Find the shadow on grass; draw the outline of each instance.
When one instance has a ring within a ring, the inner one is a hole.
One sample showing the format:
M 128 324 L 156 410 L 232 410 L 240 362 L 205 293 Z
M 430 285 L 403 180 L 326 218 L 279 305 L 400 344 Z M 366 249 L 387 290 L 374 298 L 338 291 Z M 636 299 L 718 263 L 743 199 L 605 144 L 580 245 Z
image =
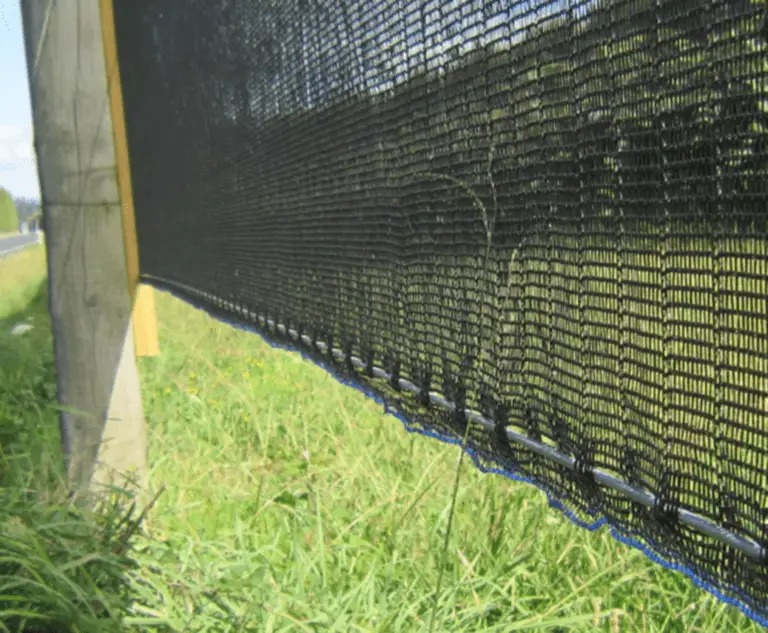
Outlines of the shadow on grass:
M 48 306 L 47 282 L 42 281 L 29 302 L 20 310 L 0 322 L 0 515 L 0 631 L 24 631 L 31 633 L 54 631 L 118 631 L 129 604 L 129 582 L 126 572 L 134 567 L 124 535 L 128 522 L 117 504 L 100 507 L 98 512 L 87 513 L 69 503 L 64 482 L 64 462 L 60 441 L 56 394 L 56 378 Z M 24 333 L 12 334 L 11 329 L 20 325 L 29 326 Z

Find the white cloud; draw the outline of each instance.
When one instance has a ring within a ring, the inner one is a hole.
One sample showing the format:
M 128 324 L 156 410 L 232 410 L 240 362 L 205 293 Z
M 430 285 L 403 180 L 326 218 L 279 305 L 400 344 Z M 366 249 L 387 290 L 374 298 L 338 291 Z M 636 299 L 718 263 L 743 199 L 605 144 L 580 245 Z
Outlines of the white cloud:
M 28 160 L 33 158 L 34 154 L 34 150 L 32 146 L 31 142 L 21 142 L 16 147 L 16 157 L 23 160 Z
M 31 130 L 14 125 L 0 124 L 0 160 L 14 164 L 26 162 L 30 160 L 34 157 L 34 151 Z
M 14 125 L 6 125 L 0 124 L 0 142 L 20 136 L 23 134 L 23 130 L 21 127 Z

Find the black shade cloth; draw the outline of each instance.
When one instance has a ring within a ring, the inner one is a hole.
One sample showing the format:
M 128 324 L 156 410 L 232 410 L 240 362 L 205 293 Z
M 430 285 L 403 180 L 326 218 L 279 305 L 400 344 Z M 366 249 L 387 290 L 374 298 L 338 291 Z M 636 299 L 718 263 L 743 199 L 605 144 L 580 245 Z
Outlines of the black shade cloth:
M 348 380 L 373 391 L 416 427 L 450 439 L 464 437 L 482 465 L 530 477 L 587 523 L 603 516 L 623 534 L 640 540 L 762 617 L 768 617 L 768 567 L 761 549 L 768 541 L 768 152 L 768 26 L 759 4 L 743 0 L 604 0 L 600 1 L 356 0 L 187 0 L 175 3 L 136 0 L 114 3 L 143 278 L 240 322 L 250 322 L 274 340 L 294 344 Z M 693 527 L 685 512 L 701 517 L 754 545 L 752 554 Z M 598 470 L 651 495 L 649 505 L 594 480 Z M 572 460 L 559 462 L 504 434 L 504 428 Z M 498 426 L 478 424 L 465 410 L 477 411 Z

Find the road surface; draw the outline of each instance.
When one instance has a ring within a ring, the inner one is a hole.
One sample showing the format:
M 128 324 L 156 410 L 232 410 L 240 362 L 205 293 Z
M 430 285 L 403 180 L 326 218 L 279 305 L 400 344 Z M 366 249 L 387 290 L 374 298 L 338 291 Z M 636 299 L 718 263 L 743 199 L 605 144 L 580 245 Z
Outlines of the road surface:
M 29 246 L 38 242 L 38 235 L 35 233 L 27 233 L 0 238 L 0 258 L 19 252 Z

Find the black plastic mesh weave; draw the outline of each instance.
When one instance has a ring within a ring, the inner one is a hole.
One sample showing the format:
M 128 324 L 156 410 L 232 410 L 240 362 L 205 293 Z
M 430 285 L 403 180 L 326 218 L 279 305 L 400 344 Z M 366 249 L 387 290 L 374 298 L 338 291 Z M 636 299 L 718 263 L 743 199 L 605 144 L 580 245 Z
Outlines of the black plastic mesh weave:
M 257 320 L 262 316 L 365 361 L 369 372 L 299 341 L 296 346 L 381 396 L 413 425 L 449 437 L 462 437 L 467 417 L 426 402 L 429 389 L 577 459 L 575 472 L 471 422 L 468 443 L 485 465 L 529 476 L 586 521 L 601 516 L 768 618 L 768 566 L 676 520 L 678 508 L 689 510 L 761 545 L 768 542 L 768 150 L 768 31 L 760 3 L 743 0 L 513 1 L 409 0 L 189 0 L 167 3 L 134 0 L 114 3 L 143 278 L 291 344 L 295 338 Z M 657 496 L 650 509 L 613 490 L 593 485 L 590 473 L 597 467 Z M 374 366 L 415 383 L 422 392 L 399 391 L 369 373 Z

